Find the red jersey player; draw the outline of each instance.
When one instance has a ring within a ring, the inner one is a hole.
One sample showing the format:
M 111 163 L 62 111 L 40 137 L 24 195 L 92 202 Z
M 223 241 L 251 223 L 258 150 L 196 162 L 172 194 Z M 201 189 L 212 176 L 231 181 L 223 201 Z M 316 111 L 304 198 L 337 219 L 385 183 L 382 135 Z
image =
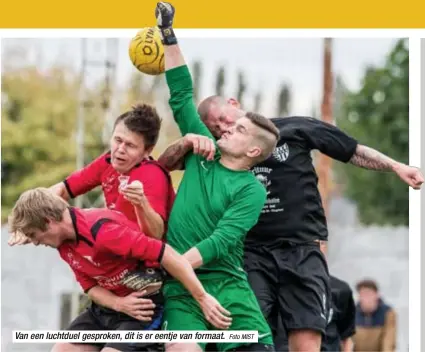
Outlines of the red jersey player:
M 22 232 L 35 245 L 43 245 L 57 248 L 63 260 L 68 263 L 84 291 L 88 292 L 98 286 L 117 296 L 127 296 L 134 293 L 133 289 L 127 285 L 127 278 L 146 260 L 159 262 L 170 275 L 181 281 L 199 304 L 207 320 L 220 329 L 227 329 L 231 323 L 230 314 L 211 296 L 207 294 L 188 261 L 169 246 L 159 240 L 148 237 L 141 233 L 136 224 L 125 217 L 122 213 L 108 209 L 80 209 L 69 206 L 62 198 L 45 188 L 37 188 L 23 193 L 18 200 L 9 218 L 9 228 L 11 232 Z M 146 330 L 159 329 L 161 317 L 161 308 L 152 304 L 153 317 L 142 321 L 94 303 L 71 323 L 70 330 Z M 59 344 L 54 347 L 54 351 L 93 351 L 100 347 L 110 351 L 153 351 L 160 347 L 154 344 L 138 343 L 109 343 L 103 346 L 97 346 Z
M 164 234 L 168 217 L 175 195 L 168 172 L 149 156 L 157 142 L 161 124 L 161 120 L 154 108 L 145 104 L 137 106 L 121 115 L 116 119 L 110 145 L 110 151 L 101 156 L 84 168 L 73 173 L 62 182 L 52 187 L 55 192 L 66 200 L 88 192 L 98 186 L 102 187 L 107 207 L 121 212 L 129 219 L 139 224 L 141 230 L 148 236 L 161 239 Z M 124 187 L 120 187 L 120 182 L 123 178 L 126 184 Z
M 66 200 L 85 193 L 101 185 L 107 207 L 122 213 L 130 220 L 137 224 L 144 234 L 153 238 L 162 239 L 165 232 L 168 218 L 175 195 L 169 175 L 156 161 L 152 160 L 149 156 L 157 141 L 161 124 L 161 120 L 154 108 L 145 104 L 141 104 L 117 117 L 110 143 L 110 151 L 102 155 L 82 169 L 76 171 L 69 176 L 65 180 L 51 187 L 54 192 Z M 100 286 L 91 289 L 89 296 L 92 300 L 109 308 L 119 302 L 119 310 L 134 317 L 140 311 L 139 306 L 151 302 L 139 297 L 130 296 L 118 298 Z M 10 245 L 28 243 L 25 237 L 16 232 L 9 241 Z M 148 267 L 159 268 L 158 261 L 145 260 L 144 265 Z M 150 309 L 146 309 L 143 313 L 145 317 L 152 314 Z M 128 184 L 124 187 L 120 187 L 120 182 L 123 178 Z

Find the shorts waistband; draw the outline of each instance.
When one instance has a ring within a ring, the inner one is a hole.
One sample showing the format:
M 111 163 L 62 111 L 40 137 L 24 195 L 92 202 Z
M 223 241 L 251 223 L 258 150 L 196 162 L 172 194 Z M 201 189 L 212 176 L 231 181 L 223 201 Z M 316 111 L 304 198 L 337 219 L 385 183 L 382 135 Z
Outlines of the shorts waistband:
M 286 241 L 282 242 L 281 246 L 279 247 L 284 248 L 292 248 L 308 246 L 321 247 L 319 246 L 323 243 L 326 244 L 327 242 L 328 241 L 317 240 L 319 239 L 305 242 L 294 242 Z
M 92 313 L 97 314 L 117 315 L 121 315 L 124 313 L 119 312 L 107 307 L 100 305 L 93 301 L 92 300 L 88 308 Z M 161 289 L 159 293 L 145 298 L 150 299 L 155 303 L 156 306 L 155 311 L 157 308 L 162 309 L 164 302 L 164 297 Z

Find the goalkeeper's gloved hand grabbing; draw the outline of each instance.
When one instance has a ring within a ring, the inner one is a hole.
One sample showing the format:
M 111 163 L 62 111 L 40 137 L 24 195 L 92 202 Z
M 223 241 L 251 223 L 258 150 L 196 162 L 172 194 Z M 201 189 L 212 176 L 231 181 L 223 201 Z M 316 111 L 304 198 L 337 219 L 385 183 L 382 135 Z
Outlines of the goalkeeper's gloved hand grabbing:
M 161 37 L 163 45 L 173 45 L 177 44 L 177 38 L 176 38 L 172 27 L 175 13 L 175 10 L 171 3 L 165 2 L 158 2 L 155 11 L 155 16 L 157 21 L 157 25 L 160 30 Z

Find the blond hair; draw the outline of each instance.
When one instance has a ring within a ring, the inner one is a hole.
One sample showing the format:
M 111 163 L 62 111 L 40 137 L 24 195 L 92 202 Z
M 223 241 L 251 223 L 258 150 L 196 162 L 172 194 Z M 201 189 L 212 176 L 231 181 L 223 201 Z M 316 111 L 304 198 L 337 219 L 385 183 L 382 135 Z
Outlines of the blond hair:
M 28 237 L 30 231 L 38 229 L 36 230 L 46 231 L 48 221 L 53 220 L 58 222 L 63 219 L 63 214 L 69 205 L 60 197 L 55 194 L 49 189 L 40 187 L 26 191 L 19 197 L 8 219 L 9 231 L 13 233 L 16 232 L 20 232 Z

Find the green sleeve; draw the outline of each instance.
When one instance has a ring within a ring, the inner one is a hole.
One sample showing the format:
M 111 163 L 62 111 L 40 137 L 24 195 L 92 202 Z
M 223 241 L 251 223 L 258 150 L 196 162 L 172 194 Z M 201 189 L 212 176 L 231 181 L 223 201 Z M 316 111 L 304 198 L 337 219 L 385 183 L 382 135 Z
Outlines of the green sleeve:
M 170 93 L 169 104 L 172 110 L 176 122 L 183 136 L 189 133 L 191 133 L 205 136 L 215 140 L 206 126 L 201 120 L 194 102 L 193 93 L 193 85 L 191 76 L 187 65 L 183 65 L 166 71 L 166 78 Z
M 257 222 L 266 199 L 266 191 L 262 185 L 253 180 L 252 184 L 247 185 L 242 190 L 238 192 L 236 196 L 218 223 L 216 229 L 210 237 L 202 241 L 196 245 L 203 259 L 203 265 L 215 260 L 226 257 L 241 240 L 243 241 L 246 234 Z

